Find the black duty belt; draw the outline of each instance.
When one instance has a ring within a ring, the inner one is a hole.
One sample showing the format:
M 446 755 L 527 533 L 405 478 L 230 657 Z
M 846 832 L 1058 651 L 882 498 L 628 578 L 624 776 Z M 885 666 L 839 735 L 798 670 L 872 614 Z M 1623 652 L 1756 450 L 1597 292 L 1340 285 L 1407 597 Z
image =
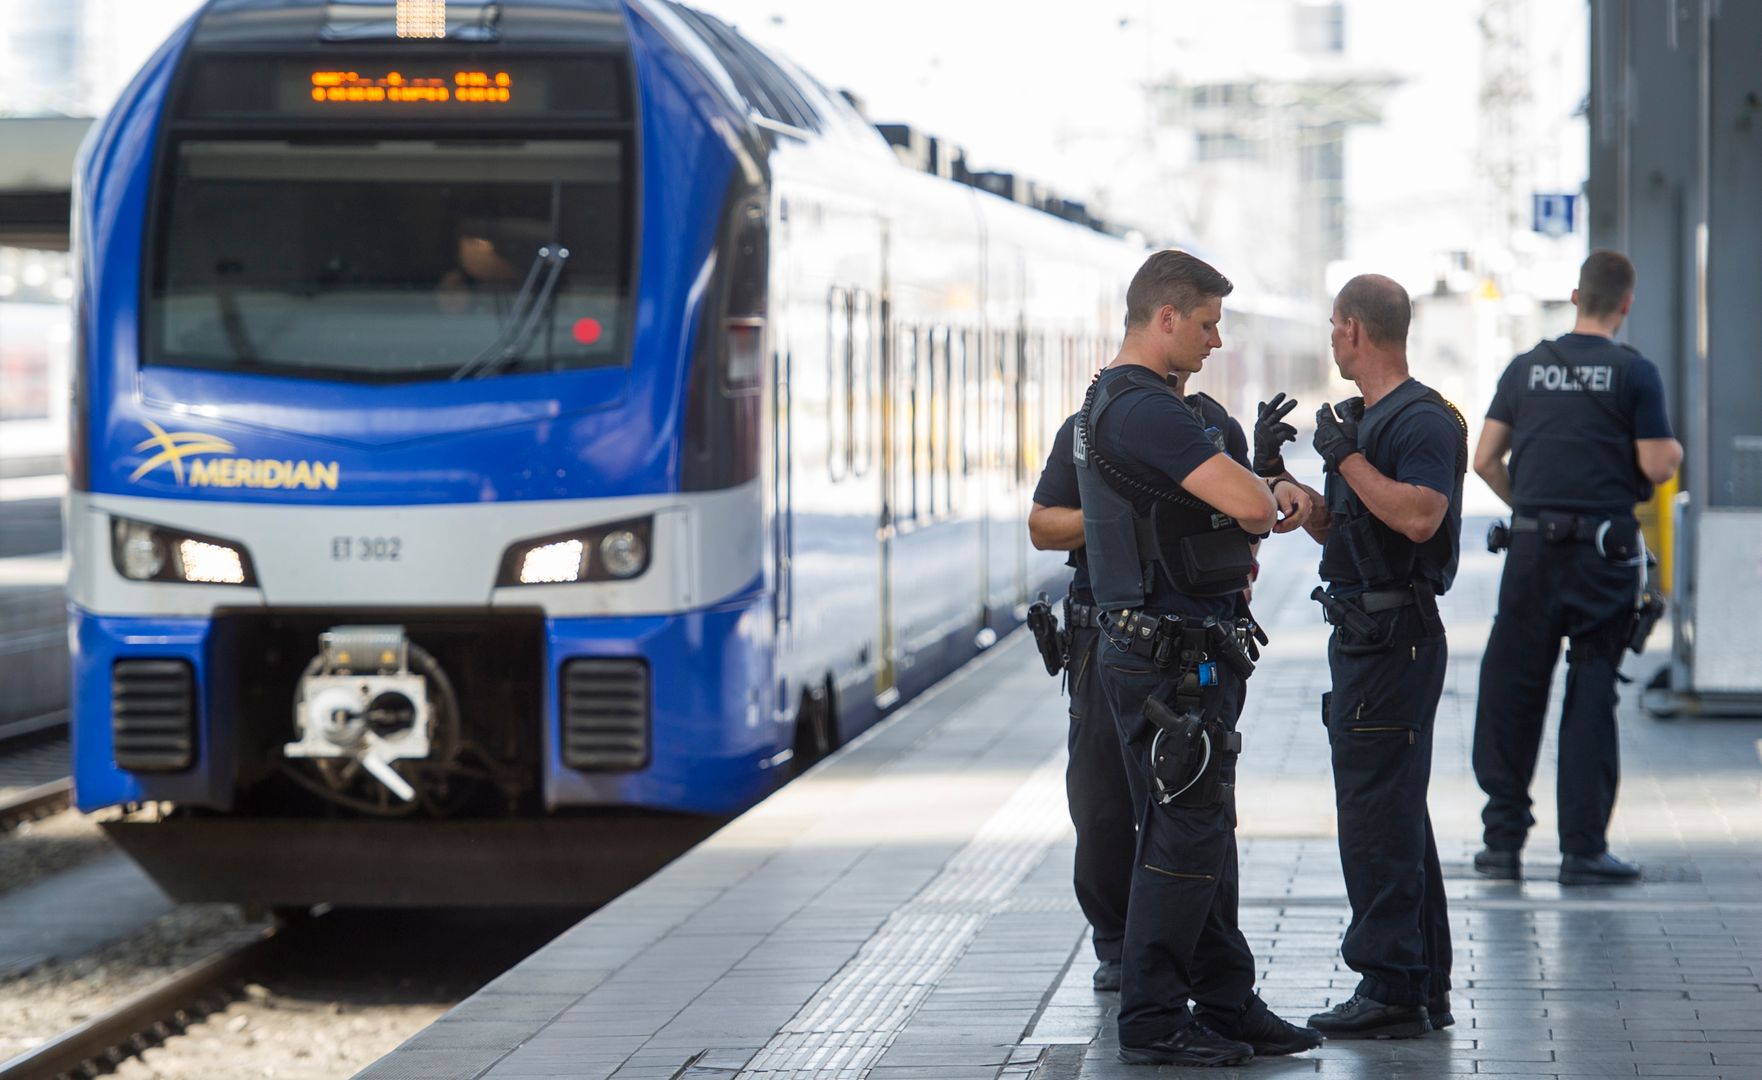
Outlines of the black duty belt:
M 1100 612 L 1094 605 L 1077 603 L 1067 597 L 1065 603 L 1066 629 L 1076 629 L 1097 628 L 1100 624 L 1098 620 Z
M 1376 635 L 1377 629 L 1368 616 L 1417 604 L 1418 598 L 1414 587 L 1410 584 L 1395 588 L 1369 590 L 1349 596 L 1333 596 L 1318 586 L 1311 595 L 1322 604 L 1325 621 L 1332 625 L 1344 626 L 1363 636 L 1370 637 Z
M 1373 590 L 1362 593 L 1353 598 L 1368 615 L 1412 605 L 1417 602 L 1413 587 L 1409 585 L 1397 589 Z
M 1545 511 L 1536 516 L 1514 514 L 1511 521 L 1511 533 L 1540 533 L 1546 541 L 1554 543 L 1577 542 L 1595 543 L 1601 530 L 1606 528 L 1610 520 L 1607 516 L 1588 515 L 1562 511 Z

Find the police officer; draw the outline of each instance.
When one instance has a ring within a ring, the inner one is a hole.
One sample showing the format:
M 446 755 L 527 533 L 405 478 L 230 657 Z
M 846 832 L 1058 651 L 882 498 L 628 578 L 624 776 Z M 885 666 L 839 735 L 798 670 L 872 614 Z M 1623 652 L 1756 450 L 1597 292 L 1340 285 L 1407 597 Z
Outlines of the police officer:
M 1076 414 L 1060 426 L 1034 494 L 1028 521 L 1030 540 L 1038 550 L 1067 550 L 1073 575 L 1063 610 L 1066 633 L 1065 676 L 1070 695 L 1066 784 L 1068 805 L 1076 834 L 1074 889 L 1081 909 L 1092 928 L 1092 942 L 1098 963 L 1091 980 L 1095 991 L 1119 991 L 1120 963 L 1136 838 L 1134 811 L 1119 738 L 1094 668 L 1098 631 L 1083 536 L 1080 494 L 1072 453 Z M 1215 445 L 1245 465 L 1249 461 L 1246 435 L 1220 403 L 1200 392 L 1183 398 Z M 1169 380 L 1179 395 L 1184 391 L 1187 372 L 1180 371 Z
M 1573 301 L 1579 311 L 1573 331 L 1515 358 L 1498 383 L 1475 454 L 1475 470 L 1513 510 L 1498 609 L 1483 660 L 1473 746 L 1474 775 L 1488 797 L 1483 816 L 1485 849 L 1474 858 L 1477 871 L 1499 879 L 1520 877 L 1519 853 L 1531 825 L 1529 788 L 1536 766 L 1551 677 L 1563 636 L 1569 640 L 1567 685 L 1560 727 L 1558 776 L 1559 882 L 1567 885 L 1635 882 L 1641 871 L 1607 852 L 1606 834 L 1619 778 L 1615 683 L 1646 564 L 1633 509 L 1674 473 L 1684 452 L 1670 430 L 1659 373 L 1649 360 L 1612 340 L 1632 304 L 1635 275 L 1631 262 L 1618 252 L 1598 250 L 1584 261 Z
M 1409 376 L 1405 346 L 1412 308 L 1404 288 L 1384 276 L 1364 275 L 1352 279 L 1338 294 L 1332 311 L 1332 348 L 1340 374 L 1356 383 L 1363 396 L 1318 410 L 1314 446 L 1324 460 L 1326 514 L 1313 515 L 1305 527 L 1323 546 L 1320 574 L 1327 586 L 1314 592 L 1335 628 L 1328 644 L 1332 691 L 1322 698 L 1335 784 L 1339 851 L 1352 915 L 1340 949 L 1345 962 L 1362 977 L 1351 997 L 1308 1021 L 1328 1038 L 1413 1037 L 1452 1023 L 1448 1001 L 1451 946 L 1441 871 L 1427 807 L 1434 720 L 1447 668 L 1445 634 L 1435 600 L 1452 584 L 1458 561 L 1462 490 L 1467 463 L 1467 425 L 1443 397 Z
M 1218 1065 L 1313 1048 L 1321 1037 L 1276 1018 L 1253 992 L 1255 961 L 1238 926 L 1234 785 L 1236 703 L 1247 663 L 1233 617 L 1252 564 L 1250 533 L 1296 528 L 1308 508 L 1307 496 L 1292 482 L 1265 482 L 1219 450 L 1165 378 L 1172 372 L 1196 372 L 1221 341 L 1218 328 L 1230 282 L 1209 265 L 1185 252 L 1161 251 L 1147 259 L 1127 289 L 1126 337 L 1117 358 L 1093 383 L 1077 423 L 1073 444 L 1092 589 L 1100 612 L 1099 679 L 1123 749 L 1138 832 L 1123 945 L 1119 1036 L 1121 1061 L 1145 1064 Z

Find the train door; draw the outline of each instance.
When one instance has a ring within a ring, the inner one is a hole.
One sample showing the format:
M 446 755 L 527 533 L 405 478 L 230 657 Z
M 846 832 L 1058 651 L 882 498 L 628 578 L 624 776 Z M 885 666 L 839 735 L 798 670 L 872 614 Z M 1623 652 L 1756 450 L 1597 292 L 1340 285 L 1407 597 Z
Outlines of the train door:
M 774 630 L 778 656 L 787 655 L 793 608 L 793 495 L 792 410 L 790 368 L 792 359 L 790 306 L 795 292 L 790 274 L 789 207 L 786 199 L 781 203 L 777 227 L 779 237 L 771 252 L 773 279 L 782 294 L 772 302 L 771 353 L 773 384 L 771 388 L 772 413 L 771 484 L 773 495 L 771 548 L 773 555 L 774 607 Z M 776 704 L 781 710 L 790 700 L 781 683 L 783 672 L 778 670 L 780 696 Z
M 1015 355 L 1006 366 L 1009 378 L 1006 387 L 1006 405 L 1013 417 L 1013 431 L 1006 444 L 1011 459 L 1005 463 L 1010 475 L 1011 507 L 1010 544 L 1015 554 L 1015 577 L 1014 604 L 1019 613 L 1028 603 L 1027 541 L 1025 515 L 1029 453 L 1028 448 L 1030 417 L 1028 411 L 1029 357 L 1030 343 L 1025 323 L 1018 328 Z
M 993 369 L 997 335 L 983 330 L 973 336 L 975 354 L 968 359 L 974 377 L 971 389 L 977 433 L 976 468 L 979 477 L 975 502 L 979 526 L 979 571 L 978 578 L 981 627 L 990 627 L 996 620 L 992 604 L 991 579 L 991 562 L 994 545 L 998 542 L 993 523 L 993 508 L 997 496 L 994 490 L 992 468 L 997 440 L 993 430 L 994 421 L 990 380 Z
M 792 500 L 793 464 L 790 383 L 791 352 L 786 346 L 775 354 L 773 363 L 776 418 L 774 426 L 773 464 L 776 499 L 774 547 L 775 561 L 777 639 L 780 645 L 786 642 L 793 610 L 793 542 L 794 538 Z
M 875 396 L 879 414 L 878 446 L 880 467 L 875 471 L 881 489 L 880 512 L 876 530 L 878 549 L 878 582 L 877 615 L 879 619 L 875 693 L 877 708 L 889 708 L 899 697 L 892 581 L 892 559 L 897 522 L 898 454 L 896 427 L 897 408 L 896 339 L 885 278 L 879 307 L 880 323 L 880 347 L 877 352 L 876 376 L 879 392 Z

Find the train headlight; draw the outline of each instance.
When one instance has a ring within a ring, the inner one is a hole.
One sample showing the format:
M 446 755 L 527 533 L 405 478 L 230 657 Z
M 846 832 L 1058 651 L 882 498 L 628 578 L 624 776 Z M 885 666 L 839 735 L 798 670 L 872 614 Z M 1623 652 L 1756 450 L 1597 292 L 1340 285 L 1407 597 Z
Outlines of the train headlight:
M 583 570 L 584 543 L 578 539 L 570 539 L 529 548 L 523 555 L 519 575 L 520 584 L 565 583 L 579 580 Z
M 158 576 L 165 564 L 165 553 L 152 528 L 142 523 L 117 519 L 114 524 L 117 569 L 126 577 L 135 580 L 150 580 Z
M 241 554 L 236 548 L 194 539 L 183 539 L 178 546 L 183 579 L 189 582 L 223 584 L 244 584 L 245 576 Z
M 566 533 L 531 538 L 512 545 L 504 553 L 497 587 L 622 580 L 638 577 L 649 567 L 653 519 L 646 517 L 587 527 Z
M 252 585 L 256 584 L 253 567 L 243 546 L 233 541 L 189 533 L 166 527 L 118 517 L 112 519 L 112 556 L 117 572 L 129 580 L 197 584 Z
M 647 564 L 648 558 L 647 545 L 633 530 L 620 529 L 608 533 L 603 537 L 598 547 L 601 558 L 601 564 L 613 578 L 627 579 L 640 574 Z

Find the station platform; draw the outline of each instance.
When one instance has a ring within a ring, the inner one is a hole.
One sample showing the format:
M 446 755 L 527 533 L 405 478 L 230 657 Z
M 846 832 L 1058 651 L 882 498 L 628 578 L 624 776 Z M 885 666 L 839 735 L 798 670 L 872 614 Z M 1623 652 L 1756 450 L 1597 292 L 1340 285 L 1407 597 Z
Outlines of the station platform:
M 1172 1072 L 1117 1063 L 1113 1016 L 1118 997 L 1089 989 L 1094 960 L 1070 884 L 1072 840 L 1063 787 L 1066 707 L 1026 637 L 1019 633 L 636 888 L 592 915 L 359 1075 L 364 1080 L 436 1078 L 627 1080 L 1092 1080 Z M 1644 719 L 1630 690 L 1623 705 L 1624 784 L 1611 836 L 1612 850 L 1646 865 L 1645 881 L 1632 887 L 1567 888 L 1556 884 L 1552 735 L 1536 783 L 1537 818 L 1522 883 L 1485 883 L 1471 871 L 1481 800 L 1468 765 L 1481 646 L 1489 628 L 1500 563 L 1484 553 L 1465 552 L 1461 577 L 1444 605 L 1453 657 L 1438 721 L 1431 809 L 1445 865 L 1456 952 L 1454 1027 L 1408 1042 L 1332 1042 L 1305 1056 L 1266 1059 L 1210 1074 L 1388 1078 L 1653 1076 L 1762 1078 L 1762 721 Z M 1333 793 L 1318 698 L 1327 685 L 1326 630 L 1309 600 L 1317 548 L 1300 534 L 1266 544 L 1256 609 L 1274 639 L 1250 685 L 1240 766 L 1241 923 L 1260 965 L 1260 993 L 1278 1013 L 1296 1021 L 1349 995 L 1358 980 L 1337 955 L 1348 912 L 1334 837 Z M 1665 653 L 1658 641 L 1652 656 L 1628 659 L 1628 672 L 1644 680 Z

